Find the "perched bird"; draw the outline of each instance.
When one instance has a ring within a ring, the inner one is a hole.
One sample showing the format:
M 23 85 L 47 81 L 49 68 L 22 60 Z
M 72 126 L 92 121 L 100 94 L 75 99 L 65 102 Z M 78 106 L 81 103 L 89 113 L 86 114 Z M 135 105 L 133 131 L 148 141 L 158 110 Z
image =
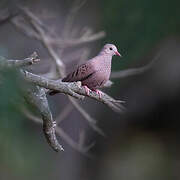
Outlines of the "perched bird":
M 111 71 L 111 63 L 112 57 L 113 55 L 117 55 L 121 57 L 121 55 L 118 51 L 115 45 L 111 44 L 106 44 L 102 49 L 98 55 L 93 58 L 89 60 L 85 63 L 79 66 L 72 72 L 62 79 L 63 82 L 74 82 L 81 81 L 82 85 L 85 89 L 88 96 L 91 90 L 96 92 L 99 96 L 101 99 L 101 94 L 103 93 L 97 89 L 100 88 L 109 80 L 109 79 Z M 59 92 L 54 90 L 53 90 L 51 91 L 50 91 L 49 95 L 53 95 Z

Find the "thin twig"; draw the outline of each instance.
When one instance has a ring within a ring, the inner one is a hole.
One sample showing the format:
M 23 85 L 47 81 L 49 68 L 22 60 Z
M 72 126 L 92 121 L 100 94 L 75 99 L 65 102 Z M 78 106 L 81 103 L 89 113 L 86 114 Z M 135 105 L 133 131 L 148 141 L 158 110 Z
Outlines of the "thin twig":
M 41 39 L 41 41 L 44 46 L 47 50 L 50 56 L 51 56 L 55 63 L 57 67 L 57 71 L 61 78 L 62 77 L 65 75 L 65 66 L 63 62 L 60 58 L 55 52 L 49 42 L 49 41 L 48 37 L 43 29 L 39 24 L 40 20 L 39 19 L 37 24 L 37 19 L 38 19 L 37 17 L 35 18 L 34 19 L 35 15 L 32 15 L 31 11 L 30 11 L 26 8 L 22 8 L 21 6 L 21 9 L 25 16 L 29 21 L 29 22 L 35 30 L 39 35 Z
M 24 8 L 21 8 L 23 12 L 26 16 L 28 19 L 30 23 L 33 27 L 39 34 L 44 45 L 47 49 L 54 60 L 56 62 L 58 62 L 59 58 L 55 51 L 54 50 L 50 45 L 47 37 L 44 31 L 39 24 L 40 23 L 36 23 L 37 17 L 35 21 L 34 18 L 35 17 L 31 15 L 32 13 L 28 10 Z M 95 120 L 79 105 L 73 98 L 69 97 L 69 98 L 72 103 L 76 108 L 85 118 L 88 121 L 92 128 L 101 134 L 104 135 L 103 131 L 98 128 L 94 123 L 92 125 L 91 123 Z M 75 97 L 78 98 L 82 98 L 79 94 L 74 92 L 70 90 L 66 91 L 68 90 L 64 88 L 63 88 L 64 90 L 62 91 L 66 92 L 64 91 L 68 92 L 69 91 L 70 95 Z M 65 65 L 63 64 L 63 72 L 61 67 L 61 71 L 59 71 L 60 75 L 63 76 L 65 75 L 64 69 Z M 56 63 L 57 67 L 59 67 L 57 63 Z M 27 78 L 27 73 L 25 73 L 26 75 Z M 60 62 L 63 63 L 62 61 Z
M 82 36 L 81 38 L 73 39 L 59 39 L 49 38 L 49 42 L 54 45 L 58 45 L 64 48 L 70 47 L 72 46 L 76 46 L 82 44 L 92 42 L 103 38 L 107 35 L 106 34 L 104 31 L 99 31 L 101 32 L 97 32 L 97 33 L 86 36 Z
M 70 36 L 70 31 L 71 31 L 74 19 L 77 13 L 84 4 L 85 4 L 86 0 L 74 0 L 71 5 L 69 12 L 67 14 L 66 20 L 64 26 L 62 34 L 63 39 L 67 39 L 68 36 Z
M 40 37 L 38 33 L 33 30 L 33 29 L 29 27 L 22 17 L 17 16 L 16 18 L 12 18 L 10 22 L 11 22 L 11 24 L 15 26 L 20 32 L 27 36 L 31 38 L 33 38 L 37 40 L 40 40 Z
M 157 56 L 156 54 L 156 57 L 148 64 L 142 67 L 136 68 L 132 68 L 116 72 L 112 72 L 111 74 L 111 78 L 115 79 L 115 78 L 119 79 L 121 78 L 125 78 L 127 77 L 136 75 L 141 74 L 147 71 L 153 67 L 155 62 L 158 60 L 161 54 L 161 52 L 159 52 Z
M 97 132 L 103 136 L 106 136 L 104 132 L 96 125 L 96 120 L 93 118 L 82 108 L 81 107 L 73 97 L 69 96 L 69 100 L 70 99 L 72 103 L 80 113 L 84 118 L 85 116 L 85 118 L 92 129 Z
M 17 67 L 15 68 L 27 66 L 31 65 L 40 61 L 36 52 L 34 52 L 31 56 L 25 59 L 21 60 L 7 60 L 4 58 L 0 58 L 0 64 L 1 68 L 4 67 Z
M 58 117 L 56 117 L 56 120 L 57 124 L 58 124 L 64 120 L 70 113 L 73 109 L 73 107 L 71 103 L 68 103 L 63 109 L 60 113 Z

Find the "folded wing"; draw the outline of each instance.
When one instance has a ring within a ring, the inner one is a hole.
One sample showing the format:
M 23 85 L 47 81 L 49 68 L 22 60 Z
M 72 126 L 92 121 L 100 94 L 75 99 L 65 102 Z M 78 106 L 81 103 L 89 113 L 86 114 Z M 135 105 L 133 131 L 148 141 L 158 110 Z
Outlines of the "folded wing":
M 61 80 L 64 82 L 70 82 L 83 81 L 87 79 L 95 73 L 95 69 L 92 63 L 90 61 L 77 67 L 74 71 L 69 74 L 63 79 Z

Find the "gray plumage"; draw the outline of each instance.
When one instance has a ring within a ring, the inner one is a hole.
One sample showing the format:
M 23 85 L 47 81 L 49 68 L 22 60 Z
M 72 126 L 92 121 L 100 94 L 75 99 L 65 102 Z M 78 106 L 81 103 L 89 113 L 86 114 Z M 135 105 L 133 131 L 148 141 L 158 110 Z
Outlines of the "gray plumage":
M 112 57 L 113 55 L 117 55 L 121 56 L 119 52 L 117 50 L 116 46 L 112 44 L 106 44 L 102 49 L 99 54 L 95 57 L 89 60 L 85 63 L 79 66 L 72 72 L 62 79 L 63 82 L 72 82 L 81 81 L 83 86 L 87 86 L 90 90 L 96 91 L 96 89 L 103 87 L 103 86 L 109 79 L 111 71 L 111 65 Z M 51 90 L 50 95 L 52 95 L 58 92 L 52 91 Z

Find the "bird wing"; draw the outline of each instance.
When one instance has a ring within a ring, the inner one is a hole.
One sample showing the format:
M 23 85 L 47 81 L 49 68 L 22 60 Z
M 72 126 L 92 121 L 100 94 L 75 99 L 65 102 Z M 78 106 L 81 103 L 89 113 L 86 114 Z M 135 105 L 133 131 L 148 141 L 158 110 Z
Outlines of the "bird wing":
M 74 71 L 69 74 L 63 79 L 61 80 L 64 82 L 70 82 L 83 81 L 90 77 L 91 76 L 95 73 L 95 69 L 93 63 L 90 61 L 88 61 L 88 62 L 81 65 L 77 67 Z

